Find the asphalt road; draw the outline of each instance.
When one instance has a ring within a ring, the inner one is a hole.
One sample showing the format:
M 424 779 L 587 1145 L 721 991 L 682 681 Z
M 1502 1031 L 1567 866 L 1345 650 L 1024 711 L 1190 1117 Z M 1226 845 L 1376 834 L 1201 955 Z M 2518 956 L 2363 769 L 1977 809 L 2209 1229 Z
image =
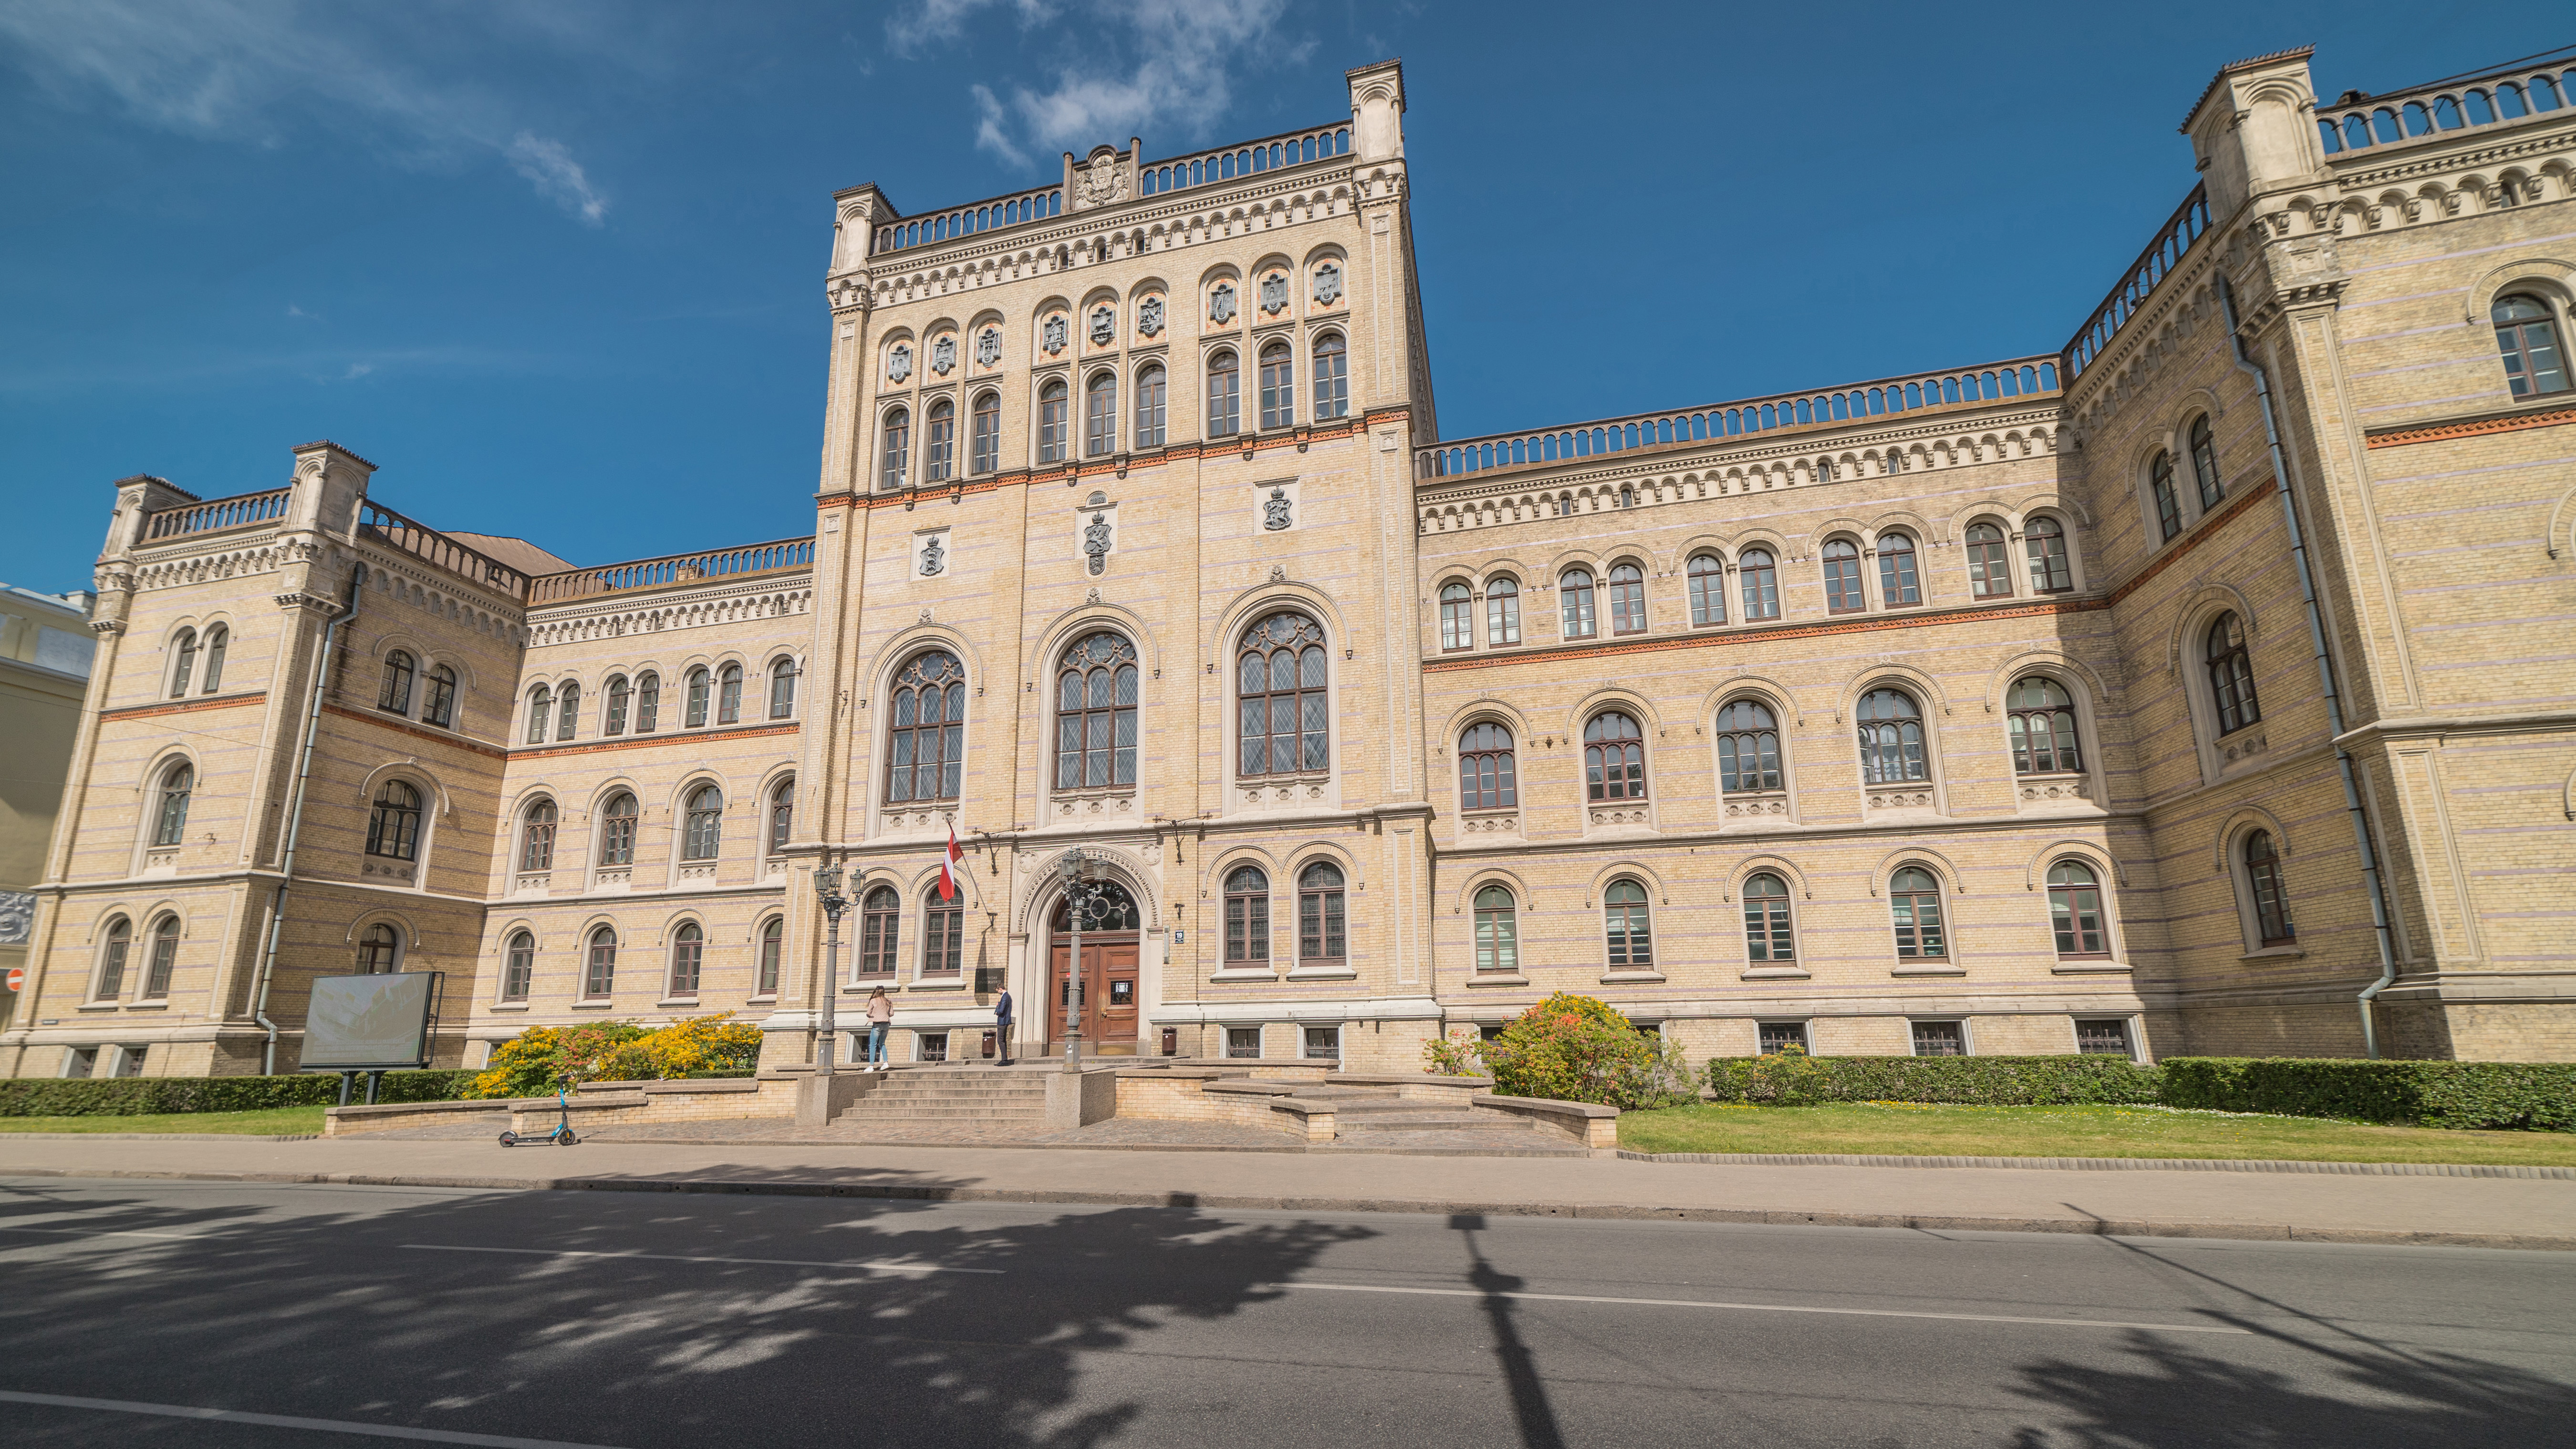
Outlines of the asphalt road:
M 837 1199 L 0 1179 L 0 1444 L 317 1447 L 385 1442 L 708 1449 L 728 1445 L 1279 1446 L 1831 1445 L 1842 1446 L 2576 1445 L 2576 1254 L 1630 1222 L 989 1205 L 912 1206 Z

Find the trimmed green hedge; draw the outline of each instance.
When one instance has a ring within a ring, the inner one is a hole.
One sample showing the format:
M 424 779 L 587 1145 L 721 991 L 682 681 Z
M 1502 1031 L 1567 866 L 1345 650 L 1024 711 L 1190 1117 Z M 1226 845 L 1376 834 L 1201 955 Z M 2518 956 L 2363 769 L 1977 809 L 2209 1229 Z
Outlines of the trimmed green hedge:
M 236 1111 L 337 1103 L 340 1079 L 336 1072 L 286 1075 L 196 1078 L 26 1079 L 0 1080 L 0 1116 L 107 1116 Z M 455 1100 L 461 1097 L 477 1074 L 471 1071 L 427 1070 L 386 1072 L 377 1099 L 379 1103 Z M 363 1080 L 353 1093 L 352 1102 L 365 1100 Z
M 2170 1058 L 2165 1061 L 2165 1105 L 2234 1111 L 2334 1117 L 2441 1128 L 2576 1131 L 2576 1064 L 2279 1058 Z
M 1711 1059 L 1705 1075 L 1718 1100 L 1783 1106 L 1862 1101 L 1897 1101 L 1995 1106 L 2156 1103 L 2162 1074 L 2158 1068 L 2107 1055 L 1952 1057 L 1810 1057 L 1794 1053 L 1774 1056 Z

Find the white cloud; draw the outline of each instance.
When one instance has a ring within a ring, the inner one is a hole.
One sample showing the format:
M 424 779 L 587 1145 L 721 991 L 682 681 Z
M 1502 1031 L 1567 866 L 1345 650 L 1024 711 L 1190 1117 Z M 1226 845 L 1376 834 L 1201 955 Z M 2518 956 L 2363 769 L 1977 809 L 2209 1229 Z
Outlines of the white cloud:
M 1017 14 L 1023 29 L 1048 19 L 1050 0 L 915 0 L 914 4 L 888 18 L 885 26 L 890 46 L 899 55 L 910 57 L 929 45 L 959 38 L 970 19 L 1000 3 L 1008 3 Z
M 978 148 L 990 151 L 1009 164 L 1025 166 L 1027 158 L 1010 140 L 1006 126 L 1007 112 L 988 87 L 979 83 L 970 87 L 979 112 L 976 140 Z
M 521 131 L 512 140 L 506 152 L 517 172 L 534 184 L 539 194 L 555 202 L 591 226 L 600 226 L 607 204 L 589 182 L 582 167 L 573 160 L 562 143 Z

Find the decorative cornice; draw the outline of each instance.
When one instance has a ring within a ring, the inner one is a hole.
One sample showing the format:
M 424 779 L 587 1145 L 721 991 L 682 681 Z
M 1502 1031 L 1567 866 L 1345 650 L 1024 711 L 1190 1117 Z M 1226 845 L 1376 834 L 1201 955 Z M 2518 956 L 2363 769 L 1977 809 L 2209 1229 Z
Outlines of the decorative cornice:
M 1727 646 L 2017 618 L 2062 616 L 2107 609 L 2113 601 L 2104 595 L 2077 599 L 1875 616 L 1824 623 L 1704 632 L 1603 643 L 1501 652 L 1423 661 L 1422 671 L 1427 674 L 1527 663 L 1603 658 L 1676 649 Z
M 264 690 L 181 701 L 172 701 L 102 710 L 98 716 L 102 723 L 263 703 L 267 697 Z
M 399 733 L 492 758 L 505 757 L 508 750 L 452 732 L 428 728 L 397 717 L 326 703 L 323 708 L 328 713 L 347 719 L 365 722 Z
M 640 736 L 596 740 L 548 747 L 524 747 L 490 752 L 523 759 L 564 757 L 608 751 L 714 740 L 732 740 L 797 733 L 801 731 L 801 721 L 736 727 L 688 729 Z
M 2251 507 L 2256 500 L 2275 492 L 2275 480 L 2267 478 L 2262 485 L 2246 489 L 2213 515 L 2206 515 L 2180 542 L 2151 559 L 2135 574 L 2112 589 L 2108 597 L 2113 605 L 2123 601 L 2148 582 L 2197 549 L 2229 522 Z
M 1409 404 L 1368 410 L 1362 415 L 1325 425 L 1266 434 L 1243 434 L 1240 442 L 1190 441 L 1142 454 L 1131 453 L 1029 469 L 1014 469 L 982 477 L 865 495 L 845 488 L 816 494 L 818 507 L 858 509 L 908 508 L 931 502 L 954 501 L 1011 486 L 1056 483 L 1072 484 L 1091 476 L 1124 476 L 1131 471 L 1204 458 L 1232 456 L 1248 457 L 1281 449 L 1305 450 L 1311 443 L 1339 441 L 1358 436 L 1381 423 L 1410 421 Z
M 2365 447 L 2372 450 L 2397 446 L 2576 423 L 2576 404 L 2539 410 L 2475 416 L 2375 430 L 2365 432 Z

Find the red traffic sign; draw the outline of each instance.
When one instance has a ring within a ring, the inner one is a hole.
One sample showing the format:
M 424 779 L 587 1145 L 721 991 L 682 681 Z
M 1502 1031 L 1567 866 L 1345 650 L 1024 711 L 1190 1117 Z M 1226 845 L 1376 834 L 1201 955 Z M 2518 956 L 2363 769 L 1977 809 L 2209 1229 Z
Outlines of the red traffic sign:
M 15 993 L 23 990 L 26 975 L 24 967 L 10 968 L 5 974 L 5 983 L 8 991 Z

